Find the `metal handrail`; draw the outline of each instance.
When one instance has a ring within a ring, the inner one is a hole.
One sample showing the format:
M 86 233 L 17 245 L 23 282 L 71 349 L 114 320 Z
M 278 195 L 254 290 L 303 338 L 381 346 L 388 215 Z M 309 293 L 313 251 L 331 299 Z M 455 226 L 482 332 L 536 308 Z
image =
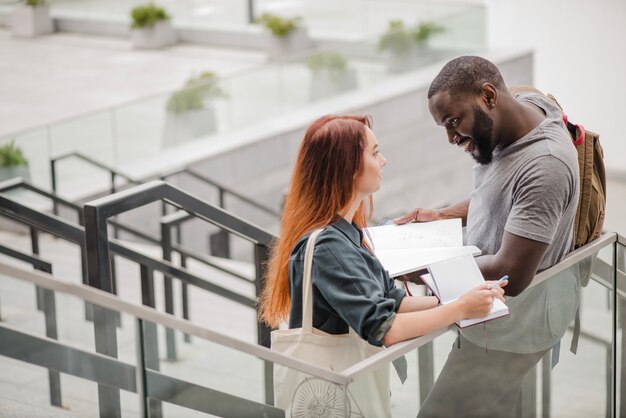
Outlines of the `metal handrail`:
M 95 227 L 94 222 L 101 222 L 108 218 L 159 200 L 164 200 L 170 204 L 193 214 L 197 217 L 222 228 L 252 243 L 269 246 L 275 237 L 269 232 L 238 217 L 227 212 L 220 208 L 207 203 L 192 195 L 163 181 L 155 180 L 117 193 L 87 202 L 84 206 L 86 224 L 90 223 Z
M 107 291 L 112 291 L 112 280 L 109 248 L 112 241 L 108 237 L 107 220 L 112 217 L 157 201 L 163 201 L 187 211 L 205 221 L 213 224 L 254 244 L 256 269 L 257 273 L 255 283 L 257 297 L 263 288 L 266 263 L 269 257 L 269 245 L 275 239 L 270 233 L 219 208 L 204 202 L 196 197 L 162 181 L 152 181 L 84 204 L 85 234 L 89 280 L 89 284 L 99 289 Z M 102 316 L 98 322 L 94 322 L 96 335 L 101 334 L 107 336 L 96 340 L 96 351 L 105 354 L 115 356 L 117 351 L 117 343 L 112 321 Z M 265 397 L 267 402 L 271 403 L 273 396 L 272 371 L 271 364 L 265 364 Z M 258 343 L 270 347 L 270 328 L 261 321 L 257 321 Z M 119 405 L 119 395 L 104 387 L 99 386 L 99 390 L 105 391 Z M 149 266 L 145 266 L 145 282 L 152 282 L 152 274 Z M 171 347 L 168 354 L 173 355 L 173 334 L 169 333 L 168 341 Z M 165 285 L 170 287 L 169 276 L 177 276 L 164 271 Z M 170 300 L 166 300 L 166 305 L 172 305 Z M 168 311 L 172 311 L 172 306 L 168 306 Z M 153 288 L 150 295 L 153 301 Z
M 85 246 L 85 231 L 83 227 L 71 223 L 62 218 L 52 215 L 45 214 L 15 201 L 0 193 L 0 212 L 25 224 L 30 225 L 80 246 Z M 117 255 L 147 266 L 153 270 L 174 276 L 183 281 L 212 292 L 248 307 L 256 307 L 256 302 L 252 299 L 248 298 L 197 277 L 191 273 L 168 262 L 155 259 L 134 250 L 121 243 L 113 238 L 110 242 L 111 252 Z
M 137 184 L 141 182 L 134 179 L 128 175 L 123 173 L 104 163 L 77 151 L 72 151 L 62 154 L 58 155 L 50 159 L 51 165 L 57 163 L 55 162 L 74 157 L 82 160 L 94 166 L 98 167 L 115 175 L 123 178 L 130 183 Z
M 363 375 L 387 364 L 391 361 L 419 347 L 432 340 L 446 331 L 446 328 L 416 339 L 394 345 L 381 353 L 371 357 L 343 371 L 340 375 L 346 378 L 348 383 Z M 610 233 L 604 235 L 599 239 L 581 248 L 567 256 L 562 262 L 538 275 L 537 280 L 533 281 L 532 285 L 535 285 L 556 274 L 584 259 L 597 253 L 600 249 L 605 248 L 609 245 L 617 243 L 621 245 L 625 240 L 621 235 L 614 233 Z
M 17 177 L 0 183 L 0 193 L 21 188 L 25 189 L 51 200 L 53 205 L 57 205 L 57 213 L 54 214 L 58 216 L 58 205 L 60 204 L 75 211 L 77 215 L 77 222 L 82 225 L 82 208 L 78 205 L 63 198 L 54 193 L 51 193 L 32 184 L 20 177 Z
M 142 303 L 152 307 L 156 306 L 153 271 L 159 271 L 164 274 L 178 278 L 181 282 L 193 285 L 254 309 L 256 305 L 256 301 L 215 284 L 203 280 L 183 269 L 178 268 L 167 262 L 157 260 L 135 251 L 119 243 L 115 238 L 109 242 L 111 252 L 140 264 L 141 279 Z M 80 226 L 75 225 L 57 216 L 45 214 L 15 201 L 0 193 L 0 213 L 10 217 L 40 230 L 48 232 L 80 246 L 82 255 L 81 260 L 88 260 L 83 266 L 88 265 L 91 254 L 86 251 L 87 246 L 85 230 Z M 86 306 L 86 312 L 93 319 L 95 330 L 95 343 L 97 352 L 113 357 L 117 357 L 117 337 L 115 328 L 119 318 L 106 311 L 98 310 L 94 307 Z M 99 397 L 107 400 L 100 404 L 101 410 L 105 415 L 118 416 L 120 408 L 119 390 L 99 383 L 98 387 Z M 87 274 L 87 282 L 96 288 L 103 283 L 98 280 L 94 280 L 92 275 Z M 103 290 L 114 293 L 112 276 L 108 276 L 107 286 Z M 259 326 L 259 340 L 268 340 L 268 334 Z M 158 367 L 158 354 L 152 353 L 150 357 L 154 367 Z M 156 345 L 151 345 L 150 351 L 156 350 Z M 156 338 L 152 329 L 150 338 Z M 107 259 L 109 265 L 114 259 Z M 271 396 L 271 385 L 269 393 Z
M 93 158 L 76 151 L 72 151 L 67 153 L 59 155 L 50 159 L 51 188 L 54 194 L 57 194 L 57 162 L 70 158 L 77 158 L 108 172 L 110 176 L 110 186 L 109 191 L 114 194 L 117 190 L 115 182 L 118 176 L 124 179 L 130 184 L 140 184 L 141 182 L 132 178 L 125 174 L 116 170 L 112 167 Z M 53 212 L 56 216 L 58 213 L 58 208 L 55 202 L 53 204 Z
M 150 243 L 161 247 L 163 251 L 163 258 L 170 263 L 172 251 L 178 252 L 181 261 L 180 266 L 186 269 L 186 260 L 191 259 L 251 284 L 255 284 L 252 280 L 236 272 L 212 262 L 202 255 L 183 248 L 179 245 L 172 244 L 170 240 L 166 246 L 164 240 L 135 228 L 110 219 L 109 222 L 114 228 L 116 239 L 117 232 L 121 230 Z M 70 208 L 76 212 L 79 224 L 83 226 L 83 208 L 75 204 L 17 178 L 0 184 L 0 193 L 20 188 L 28 190 L 52 200 L 53 204 L 60 204 Z M 174 309 L 172 281 L 171 276 L 165 275 L 164 295 L 166 312 L 173 314 Z M 171 330 L 166 330 L 167 348 L 167 358 L 174 361 L 177 357 L 175 337 Z M 189 310 L 188 285 L 187 281 L 182 281 L 182 311 L 184 319 L 189 319 Z M 82 283 L 88 284 L 88 279 L 86 259 L 86 249 L 81 244 L 81 259 Z M 111 262 L 112 268 L 112 283 L 111 287 L 115 294 L 117 289 L 116 260 L 112 258 Z M 38 253 L 39 245 L 37 231 L 31 227 L 31 237 L 34 253 Z M 86 318 L 90 320 L 93 312 L 86 306 Z M 38 307 L 43 307 L 42 297 L 38 296 Z M 190 337 L 187 333 L 184 337 L 186 342 L 190 342 Z M 221 296 L 231 297 L 223 294 Z M 167 246 L 167 255 L 165 251 Z
M 251 205 L 264 212 L 276 217 L 280 217 L 280 212 L 263 204 L 241 194 L 227 187 L 223 184 L 207 177 L 190 168 L 183 168 L 181 169 L 175 170 L 159 176 L 161 180 L 165 181 L 174 176 L 181 174 L 186 174 L 204 183 L 212 186 L 218 189 L 219 197 L 219 205 L 221 208 L 225 208 L 225 194 L 231 195 L 242 201 Z
M 343 371 L 343 373 L 352 381 L 357 378 L 375 370 L 384 364 L 392 361 L 422 345 L 448 330 L 454 328 L 454 325 L 447 328 L 436 332 L 434 337 L 430 338 L 431 334 L 421 337 L 423 340 L 416 339 L 398 343 L 366 359 Z M 534 279 L 529 286 L 534 286 L 559 273 L 576 263 L 596 253 L 600 250 L 612 244 L 624 241 L 623 237 L 616 233 L 608 233 L 594 241 L 574 251 L 564 258 L 561 262 L 537 275 L 538 279 Z
M 229 195 L 249 204 L 258 209 L 275 217 L 279 217 L 280 213 L 274 209 L 243 195 L 240 193 L 194 170 L 185 167 L 168 172 L 157 177 L 164 181 L 174 176 L 181 174 L 186 174 L 205 184 L 209 185 L 218 189 L 219 197 L 219 206 L 225 209 L 225 194 Z M 144 182 L 120 171 L 109 165 L 77 151 L 72 151 L 58 155 L 50 159 L 51 183 L 51 187 L 54 194 L 57 194 L 58 189 L 57 172 L 57 162 L 71 158 L 77 158 L 108 172 L 111 178 L 110 192 L 115 193 L 117 189 L 115 182 L 118 177 L 122 178 L 132 185 L 138 185 Z M 57 206 L 53 206 L 53 213 L 58 214 Z
M 341 385 L 347 385 L 363 374 L 373 371 L 385 363 L 389 363 L 405 354 L 443 334 L 446 329 L 407 341 L 395 344 L 341 372 L 336 372 L 272 351 L 265 347 L 232 337 L 189 322 L 171 315 L 158 312 L 154 309 L 130 303 L 101 290 L 56 279 L 51 275 L 35 271 L 27 271 L 0 261 L 0 271 L 10 277 L 30 282 L 43 288 L 75 296 L 84 300 L 108 309 L 124 313 L 154 323 L 196 336 L 257 357 L 261 359 L 284 365 L 322 378 Z M 610 233 L 608 240 L 596 241 L 586 245 L 584 250 L 592 250 L 596 252 L 614 243 L 622 243 L 617 239 L 622 235 Z M 551 269 L 546 270 L 545 273 L 552 271 L 556 274 L 562 271 L 557 265 Z
M 342 373 L 337 372 L 273 351 L 263 346 L 245 341 L 201 326 L 165 313 L 158 312 L 153 308 L 135 304 L 124 300 L 111 294 L 92 287 L 68 282 L 38 271 L 28 271 L 4 262 L 0 260 L 0 272 L 9 277 L 29 282 L 46 289 L 74 296 L 92 304 L 114 311 L 126 314 L 146 321 L 182 332 L 191 334 L 202 339 L 257 357 L 262 360 L 280 364 L 307 373 L 311 374 L 341 385 L 346 385 L 350 383 L 349 379 Z
M 49 199 L 54 203 L 60 204 L 76 212 L 78 224 L 83 225 L 82 214 L 82 207 L 55 194 L 51 193 L 32 184 L 19 177 L 0 183 L 0 193 L 22 188 Z M 172 249 L 184 257 L 195 260 L 201 263 L 248 282 L 253 283 L 247 277 L 212 262 L 202 255 L 195 252 L 180 245 L 173 244 Z M 157 236 L 120 222 L 116 220 L 108 220 L 111 225 L 120 230 L 128 233 L 149 243 L 161 246 L 161 241 Z
M 44 314 L 44 321 L 46 337 L 56 340 L 58 339 L 58 332 L 55 296 L 49 289 L 36 286 L 36 293 L 38 309 L 42 310 Z M 42 259 L 37 255 L 33 255 L 24 253 L 15 249 L 0 245 L 0 253 L 12 258 L 31 265 L 34 269 L 48 274 L 52 274 L 52 264 Z M 50 403 L 55 406 L 62 407 L 61 383 L 59 371 L 48 369 L 48 378 Z M 2 320 L 0 314 L 0 321 Z
M 612 243 L 619 242 L 620 237 L 623 240 L 619 234 L 614 232 L 610 233 L 605 233 L 597 239 L 581 247 L 570 253 L 557 264 L 535 275 L 534 279 L 529 286 L 534 286 L 563 271 L 582 260 L 596 254 L 601 249 Z

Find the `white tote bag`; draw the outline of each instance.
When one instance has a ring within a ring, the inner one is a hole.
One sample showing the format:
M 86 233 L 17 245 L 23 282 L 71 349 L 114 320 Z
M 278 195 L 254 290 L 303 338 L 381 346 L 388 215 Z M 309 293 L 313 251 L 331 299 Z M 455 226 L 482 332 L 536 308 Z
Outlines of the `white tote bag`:
M 391 417 L 389 374 L 389 366 L 383 366 L 374 372 L 357 379 L 347 387 L 347 392 L 343 386 L 274 363 L 274 389 L 275 405 L 285 410 L 287 418 L 314 417 L 356 417 L 379 418 Z M 313 232 L 308 240 L 305 255 L 303 283 L 303 315 L 302 328 L 273 331 L 271 335 L 271 350 L 339 372 L 384 349 L 370 344 L 359 336 L 351 328 L 348 334 L 332 335 L 313 328 L 312 323 L 313 304 L 311 271 L 315 242 L 323 228 Z

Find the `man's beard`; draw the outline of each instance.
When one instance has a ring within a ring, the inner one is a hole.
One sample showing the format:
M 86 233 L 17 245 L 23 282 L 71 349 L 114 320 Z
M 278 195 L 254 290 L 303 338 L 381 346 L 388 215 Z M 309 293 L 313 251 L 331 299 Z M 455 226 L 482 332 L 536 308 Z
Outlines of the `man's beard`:
M 477 155 L 473 153 L 471 155 L 478 164 L 485 165 L 491 163 L 493 156 L 492 138 L 493 130 L 493 121 L 480 107 L 476 106 L 474 109 L 474 123 L 472 129 L 472 139 L 476 147 Z

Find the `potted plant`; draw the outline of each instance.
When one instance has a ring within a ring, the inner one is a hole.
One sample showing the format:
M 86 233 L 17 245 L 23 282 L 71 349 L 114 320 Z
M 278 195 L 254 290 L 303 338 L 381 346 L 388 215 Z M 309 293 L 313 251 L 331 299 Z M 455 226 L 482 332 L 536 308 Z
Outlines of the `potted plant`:
M 24 37 L 31 38 L 40 35 L 51 33 L 54 31 L 54 25 L 49 11 L 49 7 L 45 0 L 21 0 L 19 6 L 14 9 L 11 20 L 12 35 L 16 37 Z
M 193 76 L 186 81 L 182 89 L 175 92 L 170 96 L 166 104 L 166 116 L 162 142 L 164 147 L 175 145 L 216 131 L 217 126 L 216 121 L 215 110 L 207 103 L 218 98 L 226 97 L 224 91 L 218 86 L 215 74 L 206 70 L 197 76 Z
M 316 100 L 325 97 L 331 96 L 337 93 L 353 89 L 357 86 L 356 74 L 353 68 L 348 68 L 347 62 L 344 56 L 337 52 L 319 52 L 309 56 L 306 60 L 306 64 L 312 72 L 311 91 L 311 99 Z
M 0 181 L 1 181 L 16 177 L 22 177 L 23 179 L 30 180 L 30 175 L 28 167 L 28 162 L 21 149 L 16 146 L 14 142 L 11 142 L 4 145 L 0 146 Z
M 408 27 L 401 21 L 395 20 L 390 22 L 387 30 L 381 37 L 379 41 L 378 49 L 384 53 L 388 71 L 393 73 L 402 72 L 415 67 L 420 57 L 425 55 L 424 51 L 431 36 L 444 31 L 443 27 L 432 22 L 423 22 L 414 28 Z
M 171 20 L 169 14 L 161 7 L 151 2 L 146 4 L 137 6 L 131 10 L 131 17 L 132 41 L 134 48 L 141 49 L 156 49 L 171 45 L 176 42 L 176 34 L 171 24 Z
M 311 43 L 306 30 L 307 29 L 300 25 L 301 17 L 285 18 L 265 12 L 257 21 L 264 26 L 271 35 L 268 42 L 268 53 L 270 57 L 274 57 L 287 54 L 296 51 L 300 51 L 309 47 Z
M 436 34 L 441 33 L 445 31 L 444 27 L 433 22 L 421 22 L 418 26 L 414 33 L 415 39 L 420 46 L 425 46 L 431 37 Z

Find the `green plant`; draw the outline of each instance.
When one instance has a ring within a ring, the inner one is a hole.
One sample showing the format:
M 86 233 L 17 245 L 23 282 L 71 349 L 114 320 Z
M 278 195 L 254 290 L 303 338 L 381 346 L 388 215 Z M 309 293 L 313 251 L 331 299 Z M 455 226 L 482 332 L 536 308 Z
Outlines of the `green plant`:
M 312 55 L 307 58 L 306 63 L 309 68 L 314 71 L 316 70 L 327 69 L 333 72 L 341 73 L 345 71 L 347 67 L 347 62 L 344 56 L 337 52 L 319 52 Z
M 158 6 L 151 2 L 146 4 L 137 6 L 131 10 L 132 25 L 130 26 L 134 29 L 153 27 L 157 22 L 169 19 L 170 17 L 164 8 Z
M 424 44 L 432 35 L 446 31 L 443 27 L 433 22 L 422 22 L 415 28 L 406 27 L 403 21 L 397 20 L 389 21 L 389 26 L 387 30 L 381 37 L 379 41 L 379 50 L 389 50 L 398 54 L 403 54 L 408 52 L 413 44 Z
M 24 4 L 28 5 L 26 6 L 37 7 L 43 6 L 46 4 L 46 0 L 22 0 Z
M 187 81 L 182 89 L 172 94 L 168 100 L 166 107 L 167 111 L 174 113 L 180 113 L 191 110 L 203 109 L 206 100 L 226 96 L 222 89 L 216 83 L 216 77 L 214 73 L 206 70 L 196 77 L 193 76 Z
M 0 147 L 0 167 L 11 167 L 16 166 L 27 165 L 28 162 L 23 153 L 19 147 L 15 146 L 14 142 L 11 142 Z
M 418 26 L 415 32 L 415 38 L 418 44 L 422 44 L 426 42 L 431 36 L 435 34 L 444 32 L 446 28 L 433 22 L 421 22 Z
M 408 52 L 414 41 L 414 35 L 410 29 L 405 26 L 404 22 L 397 20 L 391 20 L 387 30 L 380 38 L 378 46 L 380 51 L 388 50 L 398 54 L 402 54 Z
M 265 13 L 258 18 L 258 22 L 262 24 L 271 31 L 274 36 L 282 38 L 289 36 L 293 31 L 299 27 L 300 17 L 288 18 L 283 18 L 279 16 L 270 14 L 269 13 Z

